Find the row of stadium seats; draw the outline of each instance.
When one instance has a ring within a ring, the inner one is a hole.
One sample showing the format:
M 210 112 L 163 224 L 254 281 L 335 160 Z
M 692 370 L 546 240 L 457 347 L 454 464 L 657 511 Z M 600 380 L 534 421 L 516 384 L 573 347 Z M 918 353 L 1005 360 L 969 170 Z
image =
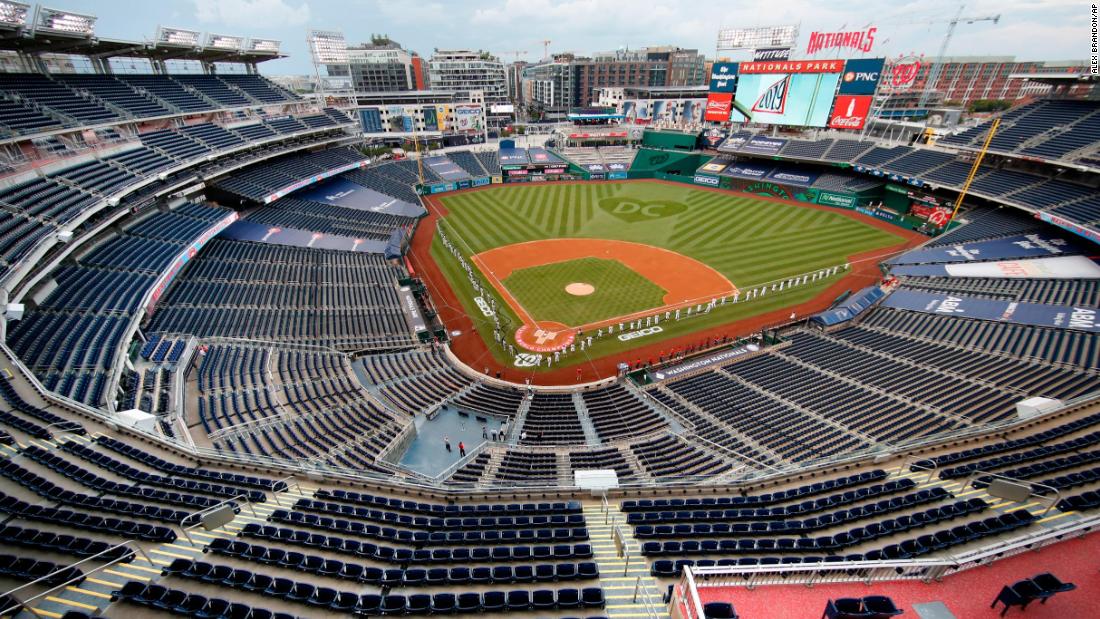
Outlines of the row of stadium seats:
M 109 123 L 215 110 L 220 108 L 249 107 L 300 101 L 297 96 L 258 75 L 58 75 L 7 73 L 0 78 L 0 91 L 4 98 L 4 105 L 0 109 L 0 127 L 14 134 L 29 134 L 52 129 Z

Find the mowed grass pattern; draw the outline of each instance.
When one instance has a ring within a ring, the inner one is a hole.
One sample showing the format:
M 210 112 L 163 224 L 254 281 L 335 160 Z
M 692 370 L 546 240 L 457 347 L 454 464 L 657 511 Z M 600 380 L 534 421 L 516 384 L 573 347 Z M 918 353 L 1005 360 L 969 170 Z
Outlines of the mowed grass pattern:
M 666 291 L 618 261 L 594 258 L 584 258 L 522 269 L 514 272 L 502 281 L 506 287 L 532 317 L 537 321 L 554 321 L 573 327 L 577 327 L 662 306 Z M 577 296 L 567 292 L 566 287 L 572 283 L 587 283 L 595 287 L 594 293 L 584 296 Z
M 833 212 L 672 184 L 608 182 L 565 185 L 515 185 L 444 196 L 440 199 L 449 212 L 444 225 L 460 238 L 468 255 L 519 242 L 553 238 L 588 238 L 621 240 L 650 244 L 692 257 L 719 271 L 740 289 L 845 263 L 849 255 L 902 243 L 902 237 Z

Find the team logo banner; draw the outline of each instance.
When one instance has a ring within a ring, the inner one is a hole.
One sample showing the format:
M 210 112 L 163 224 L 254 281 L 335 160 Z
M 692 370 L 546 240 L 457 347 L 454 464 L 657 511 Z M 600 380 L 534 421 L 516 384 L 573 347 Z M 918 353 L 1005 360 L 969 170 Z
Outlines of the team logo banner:
M 787 47 L 782 48 L 767 48 L 754 50 L 753 55 L 753 61 L 756 62 L 764 61 L 789 60 L 791 49 Z
M 737 85 L 738 63 L 734 62 L 715 62 L 712 67 L 709 88 L 709 92 L 714 93 L 734 93 Z
M 829 128 L 856 130 L 862 129 L 865 125 L 873 98 L 871 95 L 838 95 L 828 124 Z
M 877 58 L 873 59 L 851 59 L 846 62 L 842 76 L 839 89 L 839 94 L 860 95 L 869 95 L 874 94 L 883 72 L 885 63 L 885 58 Z

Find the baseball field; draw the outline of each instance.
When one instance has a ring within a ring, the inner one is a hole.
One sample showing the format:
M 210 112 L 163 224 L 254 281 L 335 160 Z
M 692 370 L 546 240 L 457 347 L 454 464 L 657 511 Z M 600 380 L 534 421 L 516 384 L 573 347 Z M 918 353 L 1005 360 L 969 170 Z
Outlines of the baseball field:
M 809 301 L 837 279 L 823 278 L 775 291 L 773 284 L 846 263 L 851 256 L 902 245 L 906 238 L 837 211 L 678 184 L 629 182 L 508 185 L 435 197 L 445 214 L 437 225 L 478 274 L 510 330 L 524 326 L 552 344 L 556 333 L 589 333 L 635 319 L 741 297 L 742 303 L 723 304 L 690 320 L 663 322 L 660 332 L 645 335 L 645 344 Z M 431 255 L 486 340 L 492 342 L 494 325 L 482 319 L 469 278 L 436 235 Z M 617 355 L 638 343 L 609 337 L 589 349 L 588 355 Z M 758 287 L 770 287 L 767 294 L 744 303 L 747 293 Z

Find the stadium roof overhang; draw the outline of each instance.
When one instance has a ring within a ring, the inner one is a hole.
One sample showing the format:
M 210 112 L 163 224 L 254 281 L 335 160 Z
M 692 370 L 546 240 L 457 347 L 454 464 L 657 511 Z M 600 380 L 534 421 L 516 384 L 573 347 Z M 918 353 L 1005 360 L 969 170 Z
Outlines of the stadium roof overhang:
M 101 59 L 116 57 L 136 57 L 154 60 L 194 60 L 210 63 L 220 62 L 255 63 L 287 57 L 277 52 L 220 49 L 211 47 L 192 47 L 157 44 L 139 41 L 130 41 L 52 32 L 48 33 L 39 32 L 33 33 L 26 30 L 0 30 L 0 50 L 34 54 L 52 53 L 57 54 L 69 54 Z
M 1074 72 L 1068 72 L 1064 73 L 1013 73 L 1009 75 L 1009 79 L 1018 79 L 1047 84 L 1054 86 L 1064 86 L 1078 84 L 1083 84 L 1096 83 L 1098 76 L 1086 73 Z

